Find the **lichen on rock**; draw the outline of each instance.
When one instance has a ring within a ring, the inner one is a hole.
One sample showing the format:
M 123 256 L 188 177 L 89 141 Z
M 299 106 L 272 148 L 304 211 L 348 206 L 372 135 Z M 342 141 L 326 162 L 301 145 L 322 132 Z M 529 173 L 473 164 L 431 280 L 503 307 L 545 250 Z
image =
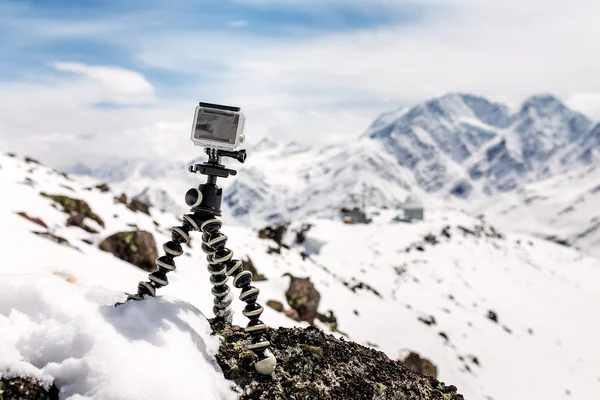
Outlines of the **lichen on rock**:
M 279 363 L 271 376 L 259 375 L 254 368 L 254 364 L 257 360 L 256 356 L 246 349 L 248 337 L 243 328 L 227 324 L 221 321 L 211 320 L 213 332 L 225 338 L 216 356 L 226 378 L 232 380 L 241 388 L 240 400 L 292 399 L 349 400 L 375 399 L 404 400 L 462 400 L 463 396 L 459 394 L 454 386 L 447 386 L 430 376 L 421 376 L 403 366 L 400 362 L 389 359 L 384 353 L 355 343 L 327 335 L 316 327 L 268 329 L 266 335 L 271 344 L 271 350 Z
M 135 230 L 137 231 L 127 231 L 119 232 L 108 237 L 99 244 L 99 249 L 110 252 L 119 258 L 150 272 L 156 270 L 156 266 L 155 261 L 158 256 L 158 252 L 156 247 L 156 243 L 152 234 L 145 231 Z
M 98 215 L 93 212 L 88 204 L 83 200 L 79 199 L 75 199 L 67 196 L 61 195 L 57 195 L 49 194 L 42 192 L 41 195 L 47 197 L 51 199 L 62 206 L 64 212 L 70 215 L 75 213 L 80 214 L 97 222 L 101 227 L 105 227 L 104 221 Z
M 0 400 L 58 400 L 59 396 L 58 395 L 59 391 L 55 385 L 51 385 L 49 389 L 45 388 L 43 384 L 32 378 L 28 377 L 15 377 L 13 378 L 4 378 L 0 379 Z

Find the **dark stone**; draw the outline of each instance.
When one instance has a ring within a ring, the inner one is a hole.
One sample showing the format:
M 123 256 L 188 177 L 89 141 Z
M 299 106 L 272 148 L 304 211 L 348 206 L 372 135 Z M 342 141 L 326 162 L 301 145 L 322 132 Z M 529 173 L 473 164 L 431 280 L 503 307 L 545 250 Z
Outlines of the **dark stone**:
M 25 159 L 24 159 L 26 163 L 31 163 L 35 164 L 40 165 L 40 162 L 30 157 L 25 157 Z
M 429 244 L 434 245 L 438 244 L 439 242 L 435 235 L 431 234 L 427 234 L 424 238 L 424 242 Z
M 253 281 L 265 281 L 268 279 L 262 274 L 258 273 L 251 259 L 250 260 L 249 256 L 247 260 L 242 260 L 242 266 L 244 270 L 249 271 L 251 272 L 253 277 Z
M 33 231 L 33 233 L 37 235 L 51 240 L 58 244 L 71 246 L 67 239 L 64 238 L 53 234 L 49 232 L 43 232 Z
M 302 225 L 297 232 L 296 230 L 295 244 L 302 244 L 305 242 L 306 238 L 306 233 L 312 228 L 312 224 L 302 224 Z
M 428 375 L 437 378 L 437 368 L 432 362 L 427 359 L 421 357 L 418 353 L 410 352 L 405 359 L 400 362 L 404 363 L 402 364 L 411 370 L 423 375 Z
M 287 229 L 287 225 L 280 225 L 276 226 L 268 226 L 264 228 L 259 230 L 258 237 L 262 239 L 269 239 L 273 240 L 280 246 L 282 245 L 282 241 L 284 236 Z
M 435 319 L 434 316 L 430 315 L 431 316 L 423 317 L 419 317 L 418 320 L 429 326 L 437 324 Z
M 0 379 L 0 400 L 59 400 L 59 390 L 53 383 L 49 389 L 45 389 L 40 382 L 33 378 L 27 377 L 14 377 L 16 378 L 6 379 L 4 378 Z
M 266 305 L 279 312 L 283 312 L 284 310 L 284 306 L 281 302 L 274 300 L 268 300 L 266 303 Z
M 281 254 L 281 248 L 279 247 L 269 247 L 267 250 L 267 254 Z
M 104 239 L 99 246 L 100 249 L 112 253 L 117 257 L 132 264 L 137 266 L 143 270 L 151 272 L 156 270 L 156 266 L 155 261 L 158 256 L 155 240 L 151 233 L 137 230 L 138 231 L 131 231 L 119 232 Z
M 74 211 L 74 213 L 73 211 L 68 219 L 67 218 L 66 226 L 75 226 L 79 227 L 89 233 L 93 233 L 94 234 L 99 232 L 90 227 L 84 223 L 85 217 L 83 214 Z
M 487 316 L 487 318 L 491 320 L 496 323 L 498 322 L 498 317 L 496 313 L 494 311 L 490 310 L 489 309 Z
M 17 214 L 45 228 L 49 228 L 48 227 L 41 219 L 36 217 L 32 217 L 28 215 L 24 212 L 18 212 Z
M 317 313 L 317 319 L 321 322 L 328 326 L 332 331 L 337 331 L 338 322 L 336 317 L 333 311 L 332 310 L 328 310 L 328 314 L 326 315 L 319 313 Z
M 126 204 L 127 204 L 127 195 L 124 193 L 123 193 L 117 197 L 114 198 L 115 201 L 119 203 Z
M 271 350 L 279 362 L 272 376 L 264 376 L 257 373 L 254 368 L 256 356 L 243 348 L 249 337 L 242 328 L 211 320 L 213 332 L 225 337 L 216 358 L 226 378 L 234 381 L 242 389 L 239 400 L 295 399 L 344 400 L 388 399 L 393 400 L 464 400 L 463 396 L 457 393 L 456 387 L 443 384 L 431 376 L 421 376 L 407 368 L 400 362 L 389 359 L 383 352 L 329 335 L 315 327 L 267 329 L 266 335 L 271 344 Z
M 97 215 L 93 212 L 88 204 L 84 200 L 76 199 L 61 195 L 53 195 L 42 192 L 41 195 L 47 197 L 51 199 L 62 206 L 64 212 L 70 215 L 73 213 L 78 213 L 97 222 L 100 226 L 104 227 L 104 221 Z
M 320 300 L 320 294 L 314 287 L 310 279 L 298 278 L 288 273 L 283 275 L 291 278 L 289 289 L 285 293 L 289 306 L 297 311 L 301 320 L 306 321 L 312 324 L 317 315 L 317 311 Z
M 126 206 L 130 209 L 135 212 L 139 211 L 148 215 L 150 215 L 149 206 L 147 204 L 140 201 L 136 199 L 132 199 L 128 205 Z
M 100 190 L 102 192 L 106 192 L 110 191 L 110 187 L 105 183 L 101 183 L 103 184 L 96 185 L 95 188 Z

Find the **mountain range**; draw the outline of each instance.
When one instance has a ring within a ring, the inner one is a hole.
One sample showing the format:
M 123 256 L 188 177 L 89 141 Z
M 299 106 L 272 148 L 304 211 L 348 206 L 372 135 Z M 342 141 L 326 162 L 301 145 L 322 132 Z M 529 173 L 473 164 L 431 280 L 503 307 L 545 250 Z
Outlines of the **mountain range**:
M 600 238 L 592 227 L 600 216 L 588 215 L 591 211 L 576 200 L 585 195 L 591 203 L 596 193 L 588 189 L 597 185 L 596 175 L 587 171 L 599 164 L 600 124 L 569 108 L 554 96 L 546 94 L 529 97 L 518 107 L 512 107 L 474 95 L 451 93 L 422 103 L 382 114 L 358 138 L 323 147 L 311 147 L 303 144 L 279 142 L 267 138 L 248 148 L 249 157 L 245 164 L 230 165 L 240 171 L 239 175 L 219 182 L 225 189 L 224 213 L 227 218 L 255 226 L 292 220 L 309 216 L 336 217 L 340 207 L 368 206 L 397 208 L 411 193 L 421 198 L 427 207 L 448 206 L 486 215 L 502 224 L 514 218 L 511 227 L 580 247 L 593 253 Z M 69 172 L 88 175 L 108 182 L 156 207 L 178 213 L 186 212 L 183 194 L 204 180 L 187 172 L 187 166 L 202 159 L 173 161 L 140 159 L 119 161 L 93 167 L 80 163 L 68 168 Z M 537 192 L 537 199 L 552 199 L 541 214 L 526 193 Z M 519 215 L 529 215 L 528 223 L 518 223 Z M 574 173 L 588 178 L 569 179 Z

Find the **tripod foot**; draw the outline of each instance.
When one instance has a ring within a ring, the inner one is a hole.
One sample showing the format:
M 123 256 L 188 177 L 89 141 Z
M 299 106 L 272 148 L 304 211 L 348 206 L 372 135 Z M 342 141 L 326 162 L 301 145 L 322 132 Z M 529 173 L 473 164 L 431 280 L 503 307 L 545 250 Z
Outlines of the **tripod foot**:
M 275 356 L 269 352 L 268 351 L 268 356 L 255 364 L 255 367 L 256 371 L 263 375 L 271 375 L 273 372 L 276 366 L 277 362 Z

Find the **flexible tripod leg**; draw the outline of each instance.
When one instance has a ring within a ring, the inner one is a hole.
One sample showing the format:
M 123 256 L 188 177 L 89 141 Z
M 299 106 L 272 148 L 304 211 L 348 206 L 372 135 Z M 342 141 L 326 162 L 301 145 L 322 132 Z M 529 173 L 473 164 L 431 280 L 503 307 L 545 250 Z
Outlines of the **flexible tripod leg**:
M 269 349 L 270 343 L 265 336 L 267 326 L 259 319 L 264 309 L 257 301 L 260 290 L 252 285 L 252 272 L 243 270 L 242 261 L 233 259 L 233 251 L 225 247 L 227 236 L 220 232 L 222 222 L 217 219 L 210 219 L 202 223 L 200 227 L 202 234 L 202 250 L 207 253 L 208 268 L 211 273 L 212 292 L 215 297 L 213 311 L 218 318 L 223 318 L 230 323 L 232 318 L 230 305 L 232 301 L 229 288 L 226 284 L 229 277 L 233 275 L 233 286 L 241 290 L 239 299 L 247 303 L 242 313 L 250 320 L 245 330 L 251 337 L 248 349 L 254 352 L 259 359 L 255 366 L 257 371 L 262 374 L 271 375 L 276 365 L 276 359 Z
M 163 244 L 164 255 L 156 259 L 156 262 L 158 270 L 148 275 L 149 281 L 145 282 L 139 282 L 136 294 L 129 294 L 126 300 L 142 300 L 145 295 L 155 297 L 157 289 L 168 285 L 167 273 L 176 269 L 174 258 L 183 254 L 182 243 L 187 243 L 190 239 L 189 232 L 193 230 L 199 230 L 199 226 L 197 221 L 201 216 L 194 214 L 187 214 L 183 216 L 183 225 L 171 228 L 171 240 Z

